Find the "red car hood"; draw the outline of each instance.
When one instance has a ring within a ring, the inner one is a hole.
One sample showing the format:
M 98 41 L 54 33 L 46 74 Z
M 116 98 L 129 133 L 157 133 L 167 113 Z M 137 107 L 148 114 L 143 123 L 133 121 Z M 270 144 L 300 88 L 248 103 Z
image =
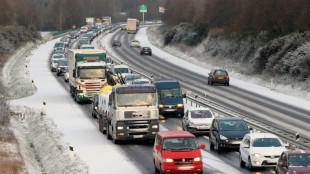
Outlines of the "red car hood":
M 201 157 L 201 153 L 200 149 L 197 149 L 193 150 L 163 150 L 162 153 L 162 157 L 165 158 L 169 158 L 173 159 L 180 158 L 192 158 Z

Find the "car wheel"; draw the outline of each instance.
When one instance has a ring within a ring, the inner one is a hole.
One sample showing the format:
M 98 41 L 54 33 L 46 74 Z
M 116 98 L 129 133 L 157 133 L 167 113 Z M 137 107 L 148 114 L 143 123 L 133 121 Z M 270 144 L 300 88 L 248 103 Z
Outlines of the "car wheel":
M 152 54 L 149 55 L 152 56 Z
M 113 139 L 112 138 L 109 132 L 109 123 L 107 123 L 106 129 L 107 139 L 109 140 Z
M 162 170 L 161 165 L 160 168 L 160 174 L 165 174 Z
M 211 80 L 210 83 L 211 87 L 213 84 L 213 82 Z
M 251 172 L 254 168 L 252 165 L 250 156 L 248 159 L 248 167 L 250 171 L 251 169 Z
M 160 172 L 158 168 L 156 166 L 154 162 L 154 170 L 155 174 L 159 173 Z
M 209 137 L 210 143 L 210 150 L 214 150 L 214 145 Z
M 242 159 L 241 154 L 241 152 L 239 152 L 239 163 L 241 168 L 244 168 L 245 167 L 245 163 Z
M 228 86 L 229 86 L 229 83 L 225 84 Z
M 102 134 L 103 132 L 103 127 L 102 116 L 99 116 L 99 130 Z
M 217 140 L 216 143 L 215 148 L 217 152 L 221 152 L 221 147 L 220 149 L 219 142 Z

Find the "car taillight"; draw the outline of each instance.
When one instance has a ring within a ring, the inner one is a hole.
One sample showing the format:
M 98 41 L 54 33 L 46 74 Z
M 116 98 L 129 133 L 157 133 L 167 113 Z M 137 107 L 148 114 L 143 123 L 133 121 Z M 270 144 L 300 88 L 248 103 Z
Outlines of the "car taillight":
M 229 79 L 229 76 L 227 74 L 226 79 Z
M 212 78 L 213 79 L 215 79 L 215 75 L 213 73 Z

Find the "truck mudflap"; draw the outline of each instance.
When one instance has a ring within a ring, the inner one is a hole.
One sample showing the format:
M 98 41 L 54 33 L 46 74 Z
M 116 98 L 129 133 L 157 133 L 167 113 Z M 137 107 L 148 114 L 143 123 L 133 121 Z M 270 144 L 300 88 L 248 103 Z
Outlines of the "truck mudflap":
M 115 130 L 115 134 L 116 140 L 154 140 L 154 139 L 156 135 L 159 130 L 159 120 L 136 120 L 134 121 L 118 121 L 116 124 Z

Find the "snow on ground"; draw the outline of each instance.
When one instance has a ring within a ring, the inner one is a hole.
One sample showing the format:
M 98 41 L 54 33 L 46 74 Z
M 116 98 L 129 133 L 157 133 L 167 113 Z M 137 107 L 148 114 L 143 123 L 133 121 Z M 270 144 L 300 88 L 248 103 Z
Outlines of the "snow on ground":
M 121 173 L 136 174 L 143 173 L 135 166 L 133 162 L 124 155 L 119 147 L 114 145 L 112 141 L 107 140 L 105 136 L 100 133 L 90 117 L 90 113 L 86 113 L 82 106 L 75 103 L 66 89 L 58 81 L 50 70 L 48 60 L 54 44 L 58 40 L 56 39 L 48 42 L 42 45 L 36 50 L 33 51 L 33 54 L 30 58 L 30 65 L 29 69 L 31 77 L 34 81 L 37 91 L 33 96 L 17 100 L 11 101 L 11 104 L 16 105 L 23 105 L 38 109 L 42 109 L 43 106 L 42 102 L 46 102 L 47 109 L 47 113 L 46 117 L 51 118 L 56 125 L 58 130 L 64 134 L 61 140 L 72 144 L 74 148 L 74 152 L 84 161 L 86 162 L 89 167 L 89 173 Z M 42 124 L 39 121 L 38 124 Z
M 237 86 L 244 89 L 261 95 L 279 101 L 307 110 L 310 110 L 310 101 L 279 93 L 268 88 L 260 86 L 256 84 L 247 82 L 247 81 L 240 80 L 232 75 L 230 75 L 230 85 Z M 195 65 L 189 61 L 191 61 L 195 58 L 189 58 L 188 61 L 184 60 L 163 51 L 159 48 L 150 43 L 147 34 L 147 29 L 142 27 L 136 35 L 135 39 L 139 40 L 142 46 L 147 45 L 151 47 L 155 55 L 179 66 L 182 67 L 192 70 L 194 72 L 207 76 L 207 75 L 210 71 L 210 69 L 206 69 L 206 68 Z M 157 37 L 153 36 L 152 39 L 156 38 Z M 176 51 L 178 50 L 173 50 Z
M 51 33 L 50 31 L 41 31 L 40 33 L 41 37 L 45 37 L 47 35 Z

